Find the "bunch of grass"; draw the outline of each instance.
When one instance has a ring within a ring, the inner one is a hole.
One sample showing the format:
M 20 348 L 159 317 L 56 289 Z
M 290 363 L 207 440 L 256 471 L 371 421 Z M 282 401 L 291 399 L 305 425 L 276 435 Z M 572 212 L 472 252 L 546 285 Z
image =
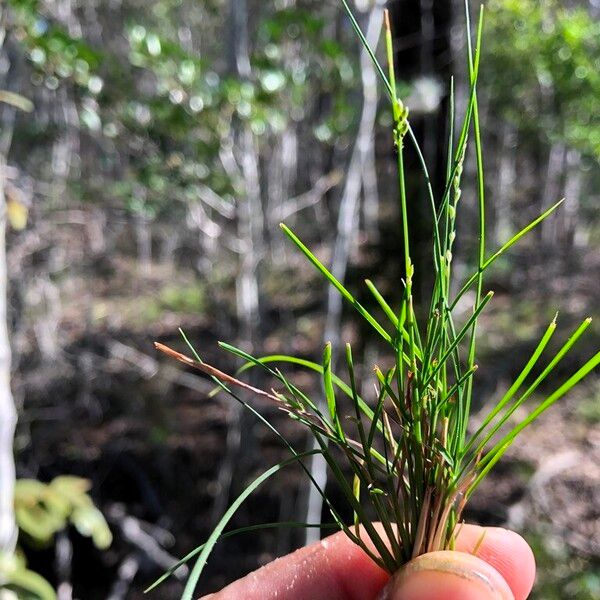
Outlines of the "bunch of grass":
M 492 292 L 484 293 L 484 275 L 491 265 L 519 240 L 553 213 L 563 201 L 557 202 L 493 253 L 487 254 L 486 241 L 484 168 L 477 95 L 483 16 L 481 10 L 474 42 L 471 33 L 468 2 L 464 2 L 467 22 L 467 58 L 470 87 L 467 107 L 460 126 L 456 123 L 453 84 L 450 90 L 450 114 L 445 188 L 440 198 L 435 198 L 423 156 L 408 119 L 408 110 L 397 96 L 391 32 L 388 15 L 385 19 L 385 45 L 388 63 L 387 76 L 346 3 L 341 1 L 359 38 L 372 59 L 390 101 L 394 119 L 393 140 L 397 151 L 399 200 L 405 265 L 401 306 L 392 308 L 369 279 L 365 284 L 386 317 L 383 321 L 367 310 L 341 282 L 337 280 L 292 230 L 282 223 L 283 232 L 317 270 L 333 286 L 387 345 L 394 358 L 394 366 L 384 370 L 374 366 L 378 399 L 371 407 L 358 393 L 352 349 L 345 345 L 345 374 L 333 373 L 331 344 L 326 344 L 321 364 L 291 356 L 255 357 L 224 342 L 220 346 L 245 361 L 235 378 L 203 362 L 189 343 L 194 359 L 157 343 L 158 349 L 212 377 L 219 387 L 241 402 L 281 438 L 293 456 L 270 469 L 250 484 L 231 506 L 206 542 L 181 561 L 197 557 L 182 599 L 190 600 L 209 554 L 219 539 L 261 527 L 313 526 L 317 524 L 289 523 L 260 525 L 224 533 L 225 527 L 241 503 L 263 482 L 285 466 L 298 462 L 316 486 L 303 460 L 314 453 L 322 454 L 355 520 L 346 524 L 323 489 L 319 489 L 336 527 L 341 530 L 383 568 L 392 574 L 413 558 L 429 551 L 453 548 L 464 507 L 479 485 L 520 433 L 600 363 L 600 351 L 515 424 L 510 419 L 538 389 L 589 326 L 591 319 L 584 320 L 530 384 L 526 383 L 555 332 L 556 318 L 552 321 L 514 382 L 474 432 L 469 429 L 476 364 L 476 331 L 479 316 L 492 298 Z M 417 154 L 423 173 L 433 224 L 433 287 L 427 317 L 420 323 L 415 314 L 413 291 L 415 274 L 410 245 L 410 213 L 405 184 L 404 153 L 407 142 Z M 477 268 L 452 296 L 452 258 L 467 142 L 472 135 L 476 165 L 479 224 Z M 269 400 L 307 428 L 317 441 L 317 451 L 298 453 L 273 425 L 234 392 L 238 387 Z M 321 377 L 325 402 L 312 399 L 296 386 L 275 366 L 284 362 L 316 372 Z M 239 380 L 241 371 L 260 366 L 280 384 L 278 390 L 263 391 Z M 469 291 L 475 297 L 469 317 L 461 325 L 455 321 L 456 307 Z M 339 399 L 346 395 L 352 408 L 350 414 L 342 414 Z M 373 519 L 381 522 L 381 530 L 372 526 Z

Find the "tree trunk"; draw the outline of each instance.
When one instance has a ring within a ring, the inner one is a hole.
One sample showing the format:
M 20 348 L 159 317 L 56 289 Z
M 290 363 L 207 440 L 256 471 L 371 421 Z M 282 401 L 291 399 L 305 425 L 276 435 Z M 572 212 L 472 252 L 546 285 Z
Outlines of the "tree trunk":
M 499 145 L 498 158 L 498 183 L 495 201 L 493 204 L 494 218 L 492 222 L 494 247 L 499 247 L 509 239 L 512 228 L 511 209 L 512 199 L 515 195 L 517 175 L 516 170 L 516 143 L 517 137 L 513 127 L 506 122 L 502 128 Z
M 565 194 L 566 200 L 564 208 L 562 212 L 562 220 L 561 241 L 565 250 L 569 251 L 576 247 L 578 241 L 576 237 L 578 228 L 578 220 L 580 197 L 583 185 L 583 173 L 581 165 L 581 154 L 576 150 L 570 150 L 567 154 L 566 164 L 567 168 L 565 183 Z M 567 252 L 566 254 L 574 258 L 578 255 L 574 252 Z
M 11 352 L 7 322 L 7 280 L 6 257 L 6 203 L 4 192 L 5 161 L 4 156 L 0 154 L 0 333 L 0 553 L 13 553 L 16 545 L 17 533 L 14 512 L 14 502 L 15 468 L 13 452 L 13 444 L 17 415 L 10 387 L 11 361 Z
M 563 143 L 554 143 L 549 152 L 542 201 L 542 209 L 547 208 L 559 200 L 562 192 L 561 189 L 563 182 L 567 152 Z M 548 247 L 555 245 L 557 233 L 557 221 L 555 217 L 542 224 L 540 233 L 543 244 Z
M 236 309 L 242 343 L 252 353 L 260 330 L 260 313 L 258 275 L 259 264 L 264 252 L 264 218 L 262 204 L 258 153 L 254 136 L 248 125 L 236 121 L 233 125 L 235 139 L 234 148 L 240 148 L 236 161 L 242 176 L 244 195 L 239 201 L 237 209 L 237 233 L 241 246 L 239 269 L 236 284 Z M 236 473 L 241 474 L 247 466 L 246 459 L 252 456 L 252 432 L 243 406 L 235 403 L 230 414 L 225 454 L 218 476 L 220 492 L 213 507 L 213 521 L 220 517 L 227 504 Z M 230 0 L 230 70 L 240 79 L 248 78 L 251 73 L 247 23 L 248 15 L 246 0 Z M 242 447 L 245 460 L 241 465 L 240 456 Z
M 377 77 L 373 64 L 365 51 L 361 51 L 361 70 L 363 97 L 363 106 L 357 136 L 351 157 L 340 206 L 337 224 L 337 235 L 334 247 L 331 272 L 341 283 L 345 279 L 352 243 L 355 239 L 358 228 L 358 210 L 364 170 L 371 165 L 374 130 L 378 100 Z M 342 308 L 342 299 L 337 290 L 330 286 L 328 290 L 327 307 L 324 341 L 331 341 L 334 351 L 339 351 Z M 366 36 L 371 47 L 375 47 L 381 31 L 383 20 L 383 2 L 378 1 L 369 13 Z M 323 500 L 316 487 L 312 485 L 309 492 L 306 523 L 321 523 Z M 311 461 L 310 469 L 314 479 L 322 490 L 326 488 L 327 478 L 326 462 L 322 456 L 316 454 Z M 305 539 L 308 544 L 320 538 L 319 528 L 307 528 Z
M 6 159 L 11 144 L 15 114 L 15 108 L 4 106 L 4 110 L 0 115 L 3 119 L 0 140 L 0 554 L 13 554 L 17 540 L 17 529 L 14 512 L 14 490 L 16 475 L 13 450 L 17 414 L 10 386 L 11 368 L 11 351 L 7 320 L 7 288 L 8 282 L 6 256 L 6 236 L 7 208 L 5 195 Z M 6 13 L 0 5 L 0 52 L 3 48 L 6 34 L 5 23 Z M 5 77 L 10 70 L 10 64 L 7 59 Z M 4 84 L 0 78 L 0 85 Z

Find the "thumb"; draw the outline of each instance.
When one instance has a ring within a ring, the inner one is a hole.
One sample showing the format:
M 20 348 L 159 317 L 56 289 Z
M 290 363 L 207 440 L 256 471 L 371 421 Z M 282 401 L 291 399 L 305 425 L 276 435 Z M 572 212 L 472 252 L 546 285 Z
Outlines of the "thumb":
M 379 600 L 514 600 L 514 596 L 507 582 L 495 568 L 474 555 L 455 551 L 439 551 L 422 555 L 410 562 L 397 573 L 383 591 Z

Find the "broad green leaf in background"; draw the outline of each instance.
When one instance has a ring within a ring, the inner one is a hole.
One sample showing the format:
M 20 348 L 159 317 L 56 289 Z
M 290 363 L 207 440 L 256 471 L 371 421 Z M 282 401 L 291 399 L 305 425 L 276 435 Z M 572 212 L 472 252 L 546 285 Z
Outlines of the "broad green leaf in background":
M 27 569 L 23 557 L 16 553 L 0 554 L 0 589 L 5 589 L 10 590 L 15 593 L 18 600 L 56 600 L 56 593 L 50 584 L 41 576 L 33 571 Z
M 22 479 L 17 481 L 15 492 L 15 512 L 18 526 L 27 536 L 28 540 L 36 545 L 46 545 L 51 543 L 56 533 L 66 528 L 69 523 L 73 524 L 80 534 L 86 537 L 90 537 L 97 548 L 102 549 L 108 548 L 112 541 L 112 534 L 102 514 L 94 505 L 89 495 L 90 482 L 82 478 L 71 476 L 61 476 L 56 478 L 48 485 L 32 479 Z

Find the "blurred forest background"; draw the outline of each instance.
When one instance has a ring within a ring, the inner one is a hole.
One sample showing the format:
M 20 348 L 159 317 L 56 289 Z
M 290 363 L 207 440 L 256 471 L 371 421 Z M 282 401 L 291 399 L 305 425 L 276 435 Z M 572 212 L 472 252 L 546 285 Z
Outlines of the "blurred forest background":
M 402 256 L 389 112 L 373 72 L 337 0 L 0 0 L 0 194 L 6 223 L 6 253 L 0 252 L 0 362 L 2 511 L 12 502 L 10 377 L 18 418 L 14 443 L 17 478 L 48 483 L 61 474 L 85 477 L 113 535 L 111 539 L 79 486 L 70 527 L 52 517 L 53 501 L 43 500 L 44 513 L 19 511 L 19 547 L 29 566 L 55 586 L 60 600 L 134 599 L 177 558 L 203 541 L 229 502 L 251 477 L 286 454 L 269 432 L 226 397 L 207 397 L 211 383 L 156 355 L 153 339 L 183 348 L 177 329 L 182 326 L 203 356 L 226 370 L 237 364 L 215 344 L 221 338 L 259 354 L 284 352 L 317 359 L 325 340 L 352 341 L 363 362 L 362 385 L 371 389 L 370 369 L 382 350 L 283 237 L 277 224 L 285 219 L 364 303 L 371 303 L 362 280 L 370 276 L 391 302 L 399 294 Z M 488 0 L 480 93 L 490 214 L 490 251 L 564 195 L 568 200 L 545 224 L 494 266 L 490 286 L 497 294 L 481 322 L 482 349 L 476 381 L 479 408 L 506 389 L 557 309 L 565 332 L 585 315 L 600 316 L 600 3 L 596 0 Z M 536 550 L 540 571 L 534 599 L 600 599 L 600 379 L 594 375 L 542 418 L 516 446 L 475 498 L 468 518 L 484 524 L 503 524 L 522 531 Z M 444 174 L 450 76 L 454 73 L 459 115 L 464 108 L 467 90 L 463 1 L 396 0 L 390 1 L 401 90 L 438 190 Z M 272 530 L 230 539 L 217 548 L 204 581 L 206 592 L 305 542 L 298 530 Z M 305 518 L 308 482 L 293 470 L 260 490 L 235 520 L 235 526 Z M 416 157 L 410 153 L 409 199 L 419 227 L 414 240 L 418 272 L 426 272 L 430 259 L 430 227 Z M 473 189 L 465 185 L 460 205 L 462 224 L 455 260 L 458 275 L 473 271 L 476 213 Z M 355 0 L 351 4 L 373 44 L 381 31 L 384 2 Z M 597 348 L 600 330 L 596 321 L 563 372 Z M 272 408 L 258 404 L 301 447 L 304 433 Z M 150 597 L 175 599 L 183 587 L 174 577 Z M 9 554 L 15 548 L 14 530 L 3 520 L 0 543 Z M 49 489 L 16 487 L 26 503 Z M 298 372 L 297 382 L 318 394 L 318 381 Z M 419 294 L 426 299 L 429 281 L 421 280 Z M 473 181 L 474 166 L 469 156 L 466 179 Z M 82 502 L 88 519 L 76 519 Z

